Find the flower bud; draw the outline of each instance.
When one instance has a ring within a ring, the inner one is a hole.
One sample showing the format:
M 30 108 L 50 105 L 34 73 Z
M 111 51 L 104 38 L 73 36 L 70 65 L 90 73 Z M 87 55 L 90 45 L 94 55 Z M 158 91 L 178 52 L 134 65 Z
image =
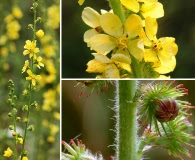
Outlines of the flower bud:
M 45 35 L 44 34 L 43 30 L 39 30 L 36 32 L 36 36 L 39 38 L 41 38 Z
M 13 125 L 10 125 L 9 128 L 11 130 L 15 129 L 14 128 Z
M 177 102 L 176 101 L 176 100 L 170 98 L 166 98 L 168 99 L 158 100 L 156 109 L 155 110 L 155 114 L 154 112 L 156 119 L 160 122 L 167 122 L 175 119 L 177 116 L 179 112 L 179 107 Z

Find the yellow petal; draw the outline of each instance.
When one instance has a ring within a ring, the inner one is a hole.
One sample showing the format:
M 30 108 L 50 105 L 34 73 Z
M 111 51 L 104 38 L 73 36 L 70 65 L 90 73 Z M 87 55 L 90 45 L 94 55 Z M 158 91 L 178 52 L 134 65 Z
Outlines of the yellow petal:
M 162 79 L 170 79 L 170 76 L 161 75 L 157 78 Z
M 149 17 L 148 16 L 145 20 L 145 30 L 147 37 L 151 40 L 155 40 L 156 39 L 156 35 L 158 27 L 158 25 L 156 19 Z
M 131 64 L 131 59 L 129 53 L 126 51 L 121 50 L 119 51 L 118 51 L 114 54 L 112 55 L 111 59 L 114 61 L 124 63 Z
M 86 71 L 90 73 L 100 73 L 104 72 L 105 68 L 107 65 L 107 64 L 102 63 L 94 59 L 92 60 L 90 60 L 87 64 L 87 70 Z
M 95 28 L 99 26 L 100 26 L 100 14 L 96 11 L 93 9 L 89 7 L 87 7 L 83 10 L 82 14 L 82 18 L 84 22 L 88 25 L 93 28 Z
M 176 61 L 175 56 L 171 56 L 173 57 L 171 59 L 166 61 L 167 62 L 163 64 L 156 68 L 155 67 L 155 71 L 156 71 L 161 74 L 165 74 L 171 72 L 175 69 L 176 65 Z
M 131 54 L 132 55 L 137 59 L 140 61 L 143 59 L 144 53 L 144 47 L 143 40 L 137 39 L 129 41 L 128 42 L 128 49 Z
M 27 72 L 29 76 L 32 76 L 33 75 L 32 71 L 28 69 Z
M 23 53 L 23 55 L 26 55 L 30 53 L 29 50 L 25 50 Z
M 36 84 L 36 80 L 34 79 L 32 79 L 32 85 L 35 86 Z
M 106 55 L 108 53 L 117 46 L 117 44 L 116 39 L 108 35 L 102 34 L 97 34 L 99 35 L 95 35 L 91 38 L 89 43 L 92 49 L 99 53 Z
M 144 61 L 147 62 L 157 62 L 158 61 L 157 54 L 154 50 L 150 49 L 145 49 L 144 57 Z
M 112 13 L 106 13 L 100 16 L 100 23 L 103 30 L 110 35 L 115 36 L 113 37 L 117 37 L 123 34 L 123 29 L 122 24 L 118 16 Z
M 139 10 L 139 4 L 137 0 L 120 0 L 122 5 L 123 5 L 128 9 L 132 11 L 137 13 Z
M 78 1 L 79 5 L 82 5 L 83 4 L 85 0 L 80 0 Z
M 43 78 L 39 75 L 36 75 L 35 79 L 38 80 L 42 79 Z
M 112 63 L 112 59 L 111 61 L 107 56 L 100 54 L 96 53 L 92 53 L 93 56 L 94 54 L 95 60 L 96 60 L 102 63 Z
M 30 77 L 26 77 L 26 80 L 30 80 L 33 79 L 29 76 Z
M 104 71 L 105 78 L 120 78 L 120 76 L 118 68 L 115 66 L 117 65 L 111 64 L 107 65 L 105 68 L 105 73 Z
M 160 38 L 159 40 L 161 43 L 163 47 L 163 49 L 165 52 L 170 54 L 170 56 L 175 56 L 176 55 L 178 51 L 178 47 L 176 43 L 175 42 L 175 38 L 171 37 L 162 37 L 164 38 Z
M 137 15 L 135 14 L 131 14 L 127 19 L 125 25 L 125 32 L 128 34 L 129 38 L 137 37 L 135 36 L 139 35 L 140 31 L 142 27 L 142 22 L 141 18 Z
M 141 10 L 142 15 L 146 18 L 147 17 L 155 18 L 159 18 L 164 16 L 164 12 L 163 5 L 161 3 L 157 2 L 158 3 L 148 4 L 146 3 L 142 5 Z
M 130 65 L 125 63 L 119 63 L 117 64 L 118 68 L 119 68 L 127 70 L 128 72 L 132 72 Z
M 140 31 L 139 37 L 142 39 L 143 39 L 144 45 L 148 47 L 151 47 L 152 43 L 151 42 L 146 35 L 144 30 L 143 27 Z
M 152 4 L 158 2 L 158 0 L 138 0 L 139 2 L 143 2 L 148 4 Z
M 89 44 L 88 44 L 91 38 L 92 37 L 97 34 L 100 34 L 94 29 L 89 29 L 91 30 L 87 30 L 84 34 L 84 43 L 85 41 L 88 45 L 88 47 L 90 47 Z

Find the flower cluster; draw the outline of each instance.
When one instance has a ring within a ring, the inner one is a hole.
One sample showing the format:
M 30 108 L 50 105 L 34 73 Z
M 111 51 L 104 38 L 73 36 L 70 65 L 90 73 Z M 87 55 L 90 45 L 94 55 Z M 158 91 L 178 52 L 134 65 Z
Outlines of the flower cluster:
M 98 78 L 152 78 L 165 77 L 161 74 L 166 74 L 173 71 L 176 65 L 175 55 L 177 54 L 178 48 L 173 37 L 167 37 L 157 38 L 156 34 L 157 34 L 158 25 L 156 19 L 163 17 L 164 15 L 163 5 L 156 0 L 151 1 L 145 0 L 120 0 L 120 1 L 124 8 L 124 16 L 126 17 L 124 23 L 112 10 L 109 12 L 102 10 L 100 14 L 92 8 L 88 7 L 85 8 L 82 13 L 82 18 L 85 23 L 92 28 L 86 31 L 84 35 L 84 40 L 90 49 L 96 51 L 92 54 L 95 58 L 87 63 L 87 72 L 92 73 L 99 73 Z

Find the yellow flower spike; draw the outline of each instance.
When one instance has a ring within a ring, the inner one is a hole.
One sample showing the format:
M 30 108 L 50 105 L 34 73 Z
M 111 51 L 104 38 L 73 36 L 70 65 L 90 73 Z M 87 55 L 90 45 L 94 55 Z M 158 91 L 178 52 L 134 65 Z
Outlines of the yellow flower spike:
M 39 29 L 36 33 L 36 35 L 38 38 L 42 38 L 44 35 L 44 31 L 40 29 L 40 31 Z
M 8 146 L 7 150 L 4 151 L 4 155 L 2 156 L 7 157 L 11 157 L 13 154 L 13 152 Z
M 40 77 L 42 76 L 33 74 L 31 70 L 27 70 L 27 72 L 29 76 L 25 78 L 27 79 L 25 80 L 31 80 L 32 81 L 32 85 L 35 86 L 36 84 L 36 80 L 40 80 L 42 78 Z
M 120 0 L 122 5 L 123 5 L 128 9 L 136 13 L 139 12 L 139 4 L 137 0 Z
M 29 65 L 29 61 L 27 60 L 26 60 L 24 65 L 22 69 L 22 73 L 24 73 L 27 69 Z
M 82 5 L 83 4 L 85 0 L 80 0 L 78 1 L 79 5 Z
M 29 54 L 30 58 L 34 57 L 32 56 L 37 56 L 35 54 L 39 52 L 39 48 L 36 47 L 36 40 L 34 41 L 27 40 L 25 45 L 24 48 L 25 49 L 26 49 L 23 53 L 23 55 L 25 55 Z

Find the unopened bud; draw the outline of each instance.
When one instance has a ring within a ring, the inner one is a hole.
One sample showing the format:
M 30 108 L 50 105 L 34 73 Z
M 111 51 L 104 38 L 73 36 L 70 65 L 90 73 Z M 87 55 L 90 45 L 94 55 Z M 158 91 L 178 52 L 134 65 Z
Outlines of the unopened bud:
M 177 116 L 179 112 L 179 107 L 177 102 L 176 101 L 176 100 L 170 98 L 166 98 L 168 99 L 158 100 L 156 109 L 155 110 L 155 116 L 159 122 L 167 122 L 175 119 Z

